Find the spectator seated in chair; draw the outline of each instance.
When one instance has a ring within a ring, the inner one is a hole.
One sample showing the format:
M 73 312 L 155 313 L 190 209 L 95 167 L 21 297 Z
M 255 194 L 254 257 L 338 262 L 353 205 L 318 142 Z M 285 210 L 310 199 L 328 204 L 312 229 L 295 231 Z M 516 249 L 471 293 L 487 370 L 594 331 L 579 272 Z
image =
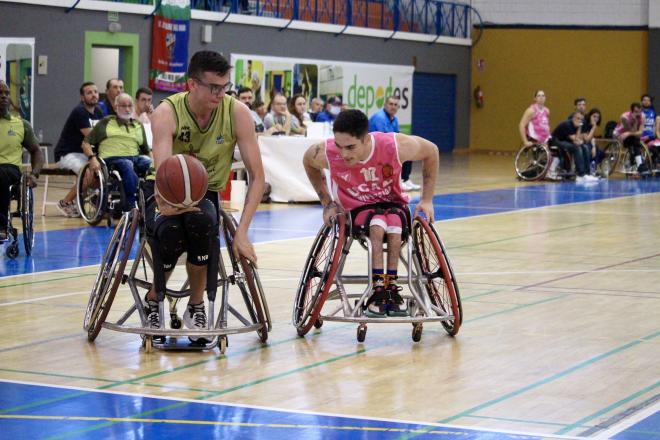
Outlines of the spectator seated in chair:
M 97 156 L 105 161 L 108 167 L 112 167 L 118 170 L 121 176 L 126 197 L 124 211 L 128 211 L 136 206 L 136 195 L 138 184 L 138 174 L 145 174 L 151 165 L 150 152 L 145 131 L 141 123 L 133 118 L 134 106 L 132 97 L 124 92 L 117 96 L 115 105 L 117 110 L 117 116 L 109 116 L 101 120 L 86 137 L 83 145 L 83 149 L 90 159 L 90 168 L 95 171 L 101 167 Z

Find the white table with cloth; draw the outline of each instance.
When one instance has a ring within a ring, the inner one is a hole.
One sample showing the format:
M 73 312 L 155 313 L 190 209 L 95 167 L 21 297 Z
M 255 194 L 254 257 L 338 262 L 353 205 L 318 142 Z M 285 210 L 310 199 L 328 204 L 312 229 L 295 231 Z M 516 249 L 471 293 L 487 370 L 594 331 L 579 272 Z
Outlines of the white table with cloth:
M 324 139 L 286 136 L 259 136 L 259 143 L 265 174 L 265 179 L 271 186 L 271 192 L 270 197 L 273 202 L 311 202 L 318 201 L 318 196 L 308 179 L 303 166 L 303 155 L 310 146 L 324 141 Z

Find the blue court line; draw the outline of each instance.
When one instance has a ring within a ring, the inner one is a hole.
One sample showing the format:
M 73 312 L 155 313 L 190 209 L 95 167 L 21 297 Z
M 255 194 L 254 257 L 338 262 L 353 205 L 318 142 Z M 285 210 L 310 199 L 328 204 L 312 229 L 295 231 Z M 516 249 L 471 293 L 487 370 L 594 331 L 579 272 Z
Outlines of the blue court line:
M 648 417 L 618 433 L 611 438 L 614 440 L 655 440 L 660 439 L 660 411 L 659 411 Z
M 3 414 L 0 418 L 5 438 L 80 438 L 84 439 L 113 438 L 124 438 L 132 433 L 139 433 L 142 438 L 227 438 L 238 439 L 271 438 L 376 439 L 392 439 L 406 433 L 417 434 L 422 439 L 464 438 L 469 439 L 541 439 L 549 436 L 526 435 L 451 426 L 307 413 L 253 407 L 168 399 L 118 393 L 110 393 L 0 381 L 0 407 L 27 400 L 36 396 L 49 396 L 54 403 L 37 411 L 26 411 L 20 414 Z M 133 416 L 135 409 L 154 414 L 148 418 Z M 82 393 L 72 401 L 62 404 L 62 397 Z
M 571 373 L 593 364 L 601 360 L 622 352 L 643 342 L 648 341 L 656 337 L 660 336 L 660 330 L 653 333 L 622 345 L 611 350 L 586 360 L 553 375 L 537 381 L 499 397 L 475 406 L 450 417 L 440 420 L 439 423 L 448 423 L 486 408 L 490 407 L 541 386 L 559 379 Z
M 583 186 L 568 182 L 533 185 L 522 185 L 518 187 L 484 191 L 434 195 L 435 218 L 440 221 L 551 206 L 595 201 L 655 193 L 660 192 L 660 179 L 642 180 L 606 180 L 591 186 Z M 26 257 L 22 251 L 16 261 L 0 256 L 0 277 L 64 269 L 99 264 L 113 229 L 105 227 L 82 227 L 72 229 L 37 232 L 32 257 Z M 250 239 L 255 243 L 306 237 L 311 237 L 321 222 L 321 211 L 318 205 L 256 212 L 249 233 Z

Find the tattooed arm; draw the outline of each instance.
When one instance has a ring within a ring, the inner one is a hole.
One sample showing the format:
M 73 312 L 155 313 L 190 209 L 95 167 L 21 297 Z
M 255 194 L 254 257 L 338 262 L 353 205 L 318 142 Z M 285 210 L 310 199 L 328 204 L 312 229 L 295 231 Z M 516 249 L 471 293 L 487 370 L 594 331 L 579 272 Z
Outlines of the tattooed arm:
M 395 136 L 399 149 L 399 156 L 402 163 L 405 161 L 417 161 L 421 160 L 423 163 L 423 178 L 422 193 L 420 203 L 415 207 L 414 217 L 419 211 L 423 212 L 429 222 L 434 222 L 433 198 L 435 185 L 437 180 L 439 164 L 439 157 L 437 145 L 423 138 L 416 136 L 411 136 L 399 133 Z
M 329 226 L 331 220 L 339 211 L 338 207 L 333 200 L 329 192 L 324 170 L 329 168 L 325 152 L 325 143 L 320 143 L 311 146 L 305 153 L 303 159 L 303 164 L 307 175 L 314 189 L 318 195 L 321 203 L 324 208 L 323 215 L 324 223 Z

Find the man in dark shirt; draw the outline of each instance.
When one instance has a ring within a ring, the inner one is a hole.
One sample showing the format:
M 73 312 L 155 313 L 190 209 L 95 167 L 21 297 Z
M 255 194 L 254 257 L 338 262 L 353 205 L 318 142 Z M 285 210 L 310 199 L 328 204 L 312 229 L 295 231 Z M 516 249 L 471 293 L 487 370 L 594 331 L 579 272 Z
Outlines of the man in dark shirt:
M 582 147 L 583 139 L 579 134 L 579 130 L 583 123 L 585 117 L 579 112 L 574 112 L 569 119 L 562 122 L 555 128 L 552 134 L 550 145 L 556 146 L 565 151 L 573 158 L 577 175 L 576 180 L 577 183 L 584 183 L 599 180 L 588 174 L 590 158 Z
M 58 163 L 59 168 L 72 170 L 77 175 L 87 162 L 88 158 L 83 152 L 81 145 L 85 136 L 89 134 L 95 122 L 103 118 L 103 114 L 98 105 L 99 96 L 97 86 L 92 82 L 84 82 L 80 88 L 80 97 L 81 103 L 73 109 L 66 121 L 55 149 L 55 159 Z M 76 184 L 74 184 L 64 198 L 58 202 L 57 207 L 66 217 L 80 217 L 74 200 L 76 195 Z
M 112 78 L 107 81 L 106 86 L 106 96 L 103 101 L 99 102 L 99 106 L 103 112 L 104 116 L 112 115 L 116 116 L 116 111 L 115 104 L 116 98 L 119 94 L 124 92 L 124 85 L 123 80 L 116 78 Z

